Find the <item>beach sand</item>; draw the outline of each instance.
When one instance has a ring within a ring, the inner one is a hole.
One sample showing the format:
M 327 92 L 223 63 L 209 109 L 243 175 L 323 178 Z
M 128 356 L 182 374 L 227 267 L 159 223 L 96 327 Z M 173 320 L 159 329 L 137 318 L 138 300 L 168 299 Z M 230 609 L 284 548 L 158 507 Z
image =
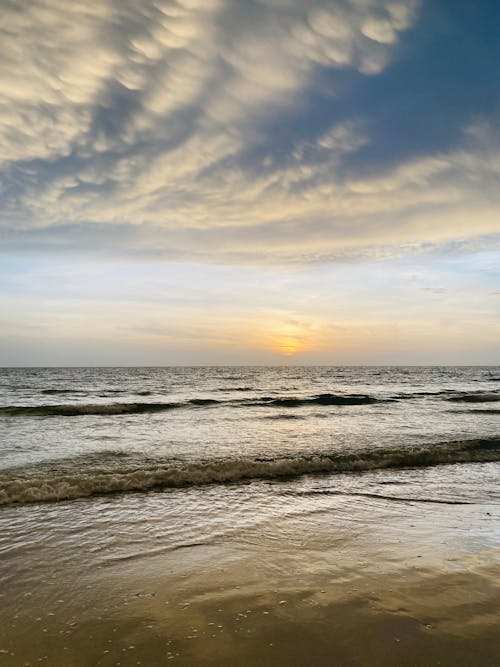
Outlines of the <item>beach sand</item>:
M 104 582 L 95 581 L 94 586 L 61 601 L 53 596 L 44 601 L 30 600 L 27 613 L 20 610 L 1 624 L 2 663 L 6 665 L 48 664 L 56 667 L 102 665 L 158 665 L 170 663 L 182 665 L 226 665 L 305 666 L 309 665 L 372 666 L 484 665 L 493 667 L 500 664 L 499 621 L 500 591 L 497 585 L 499 568 L 471 561 L 457 569 L 423 566 L 382 573 L 375 577 L 358 577 L 354 561 L 351 581 L 337 581 L 335 577 L 317 579 L 318 586 L 284 585 L 258 580 L 258 574 L 239 563 L 235 566 L 213 571 L 208 578 L 175 576 L 172 572 L 143 578 L 115 581 L 113 591 L 103 597 Z
M 278 527 L 262 526 L 222 539 L 173 547 L 163 541 L 144 548 L 145 523 L 140 520 L 119 547 L 101 549 L 95 540 L 100 531 L 120 531 L 112 522 L 122 503 L 167 503 L 161 493 L 104 500 L 98 508 L 89 501 L 61 504 L 45 512 L 1 560 L 3 587 L 0 616 L 0 661 L 2 665 L 49 665 L 53 667 L 89 667 L 95 665 L 184 665 L 250 666 L 427 667 L 431 665 L 493 667 L 500 664 L 500 552 L 493 547 L 498 523 L 489 506 L 426 505 L 424 511 L 417 503 L 402 505 L 380 500 L 369 508 L 358 499 L 332 498 L 328 507 L 283 517 Z M 20 526 L 34 509 L 27 507 L 6 509 Z M 66 523 L 69 515 L 81 517 L 70 530 Z M 94 514 L 100 519 L 90 529 L 87 518 Z

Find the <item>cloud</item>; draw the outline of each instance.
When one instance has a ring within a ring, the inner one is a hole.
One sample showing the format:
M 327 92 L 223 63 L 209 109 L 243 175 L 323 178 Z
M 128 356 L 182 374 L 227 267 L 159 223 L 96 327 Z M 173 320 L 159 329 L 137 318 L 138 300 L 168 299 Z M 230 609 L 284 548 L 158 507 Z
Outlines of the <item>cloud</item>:
M 4 247 L 86 249 L 93 251 L 148 254 L 168 258 L 232 261 L 285 261 L 338 256 L 361 256 L 400 251 L 400 247 L 450 242 L 498 233 L 500 141 L 493 124 L 481 120 L 465 126 L 461 146 L 423 156 L 409 156 L 382 171 L 355 168 L 351 158 L 373 143 L 368 109 L 313 126 L 306 115 L 307 100 L 322 89 L 326 71 L 332 97 L 341 95 L 341 75 L 365 78 L 379 75 L 389 64 L 401 37 L 417 21 L 419 5 L 415 0 L 346 0 L 339 2 L 288 0 L 117 0 L 64 3 L 52 0 L 3 3 L 0 48 L 0 128 L 1 224 Z M 298 116 L 304 120 L 280 145 L 273 139 L 277 118 L 292 124 Z
M 316 0 L 305 9 L 299 0 L 284 3 L 218 0 L 116 0 L 63 3 L 52 0 L 29 0 L 25 3 L 3 2 L 0 85 L 4 101 L 2 108 L 2 163 L 63 157 L 75 151 L 100 152 L 143 140 L 170 136 L 170 128 L 159 128 L 176 113 L 192 105 L 206 132 L 229 120 L 245 123 L 262 103 L 282 105 L 284 94 L 296 94 L 305 88 L 313 65 L 365 68 L 373 68 L 385 51 L 364 36 L 363 26 L 374 17 L 373 3 L 349 2 L 344 10 Z M 395 31 L 407 27 L 391 18 L 395 5 L 408 9 L 408 0 L 379 9 Z

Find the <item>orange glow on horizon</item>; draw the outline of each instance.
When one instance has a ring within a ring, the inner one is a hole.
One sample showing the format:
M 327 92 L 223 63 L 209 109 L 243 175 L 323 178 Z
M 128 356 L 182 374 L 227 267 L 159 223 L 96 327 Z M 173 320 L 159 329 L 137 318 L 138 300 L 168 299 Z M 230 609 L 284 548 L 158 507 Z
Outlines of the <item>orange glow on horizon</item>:
M 277 318 L 261 328 L 260 332 L 256 331 L 252 343 L 259 349 L 270 351 L 281 356 L 290 357 L 303 353 L 317 351 L 326 347 L 323 333 L 323 322 L 310 318 L 302 320 L 297 320 L 290 318 L 284 321 Z
M 273 350 L 283 355 L 288 356 L 292 356 L 298 353 L 310 350 L 311 346 L 304 341 L 291 337 L 283 337 L 273 342 L 272 347 Z

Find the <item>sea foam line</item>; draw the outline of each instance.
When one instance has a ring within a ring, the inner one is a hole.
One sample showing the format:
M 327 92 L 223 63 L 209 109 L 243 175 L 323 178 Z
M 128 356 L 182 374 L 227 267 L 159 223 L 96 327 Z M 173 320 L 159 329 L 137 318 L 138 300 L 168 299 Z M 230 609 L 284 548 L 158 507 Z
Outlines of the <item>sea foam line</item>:
M 145 460 L 142 468 L 139 463 L 127 468 L 127 456 L 119 457 L 112 466 L 91 468 L 83 457 L 73 461 L 54 462 L 4 471 L 0 476 L 0 505 L 68 500 L 98 495 L 200 486 L 235 483 L 256 480 L 291 478 L 307 474 L 323 474 L 357 472 L 391 468 L 405 468 L 476 462 L 491 462 L 500 461 L 500 438 L 491 438 L 449 442 L 406 449 L 366 450 L 347 453 L 318 454 L 293 458 L 220 460 L 179 465 L 172 462 Z

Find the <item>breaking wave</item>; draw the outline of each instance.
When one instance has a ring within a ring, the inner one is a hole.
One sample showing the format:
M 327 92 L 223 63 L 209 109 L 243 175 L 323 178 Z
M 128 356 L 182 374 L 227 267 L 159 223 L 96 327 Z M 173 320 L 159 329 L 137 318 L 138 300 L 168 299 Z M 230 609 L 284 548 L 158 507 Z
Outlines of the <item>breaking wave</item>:
M 253 480 L 276 480 L 296 477 L 306 474 L 323 474 L 370 471 L 379 469 L 424 467 L 445 464 L 500 461 L 500 438 L 483 438 L 425 445 L 403 449 L 367 450 L 296 457 L 239 459 L 235 460 L 214 460 L 187 464 L 172 460 L 149 459 L 123 453 L 119 454 L 89 455 L 63 461 L 55 461 L 2 471 L 0 475 L 0 505 L 68 500 L 99 495 L 221 484 L 229 484 Z

